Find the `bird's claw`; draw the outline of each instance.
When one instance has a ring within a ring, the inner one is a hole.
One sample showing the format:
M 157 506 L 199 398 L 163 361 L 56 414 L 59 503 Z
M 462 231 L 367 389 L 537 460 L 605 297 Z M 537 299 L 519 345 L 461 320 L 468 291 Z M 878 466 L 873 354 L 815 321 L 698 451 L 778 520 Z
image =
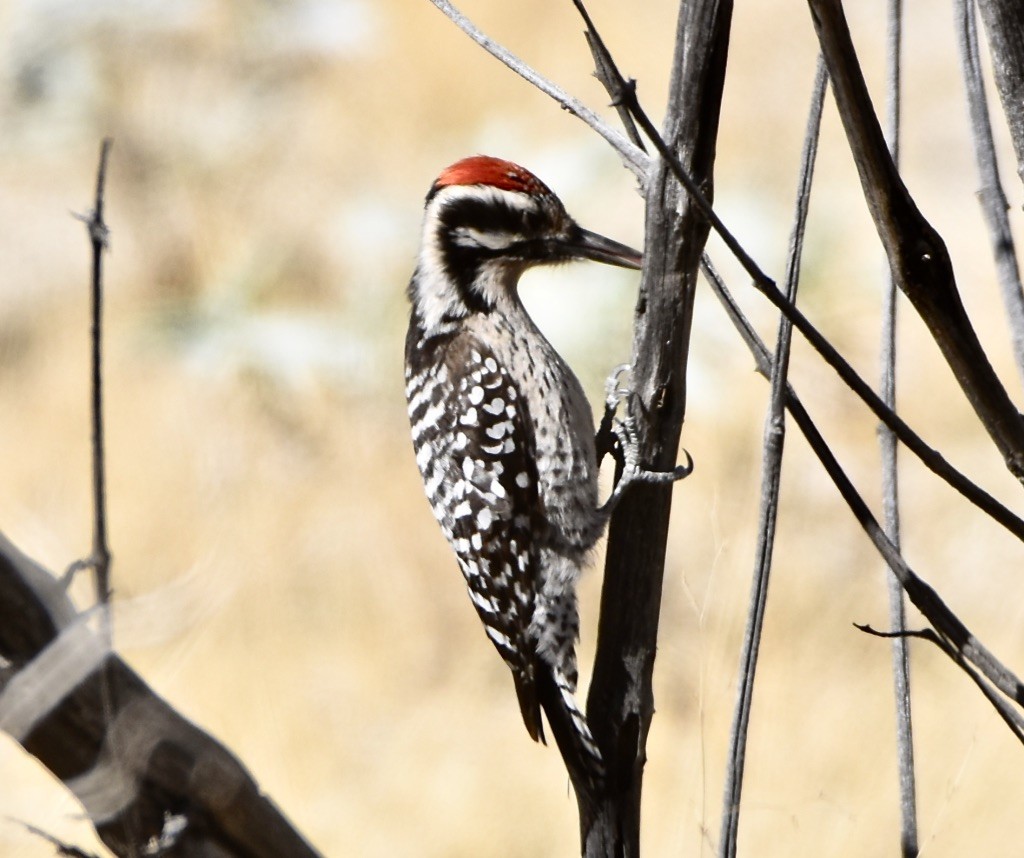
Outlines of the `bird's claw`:
M 657 484 L 665 484 L 675 482 L 684 479 L 692 473 L 694 467 L 692 457 L 684 448 L 683 453 L 686 458 L 686 464 L 675 466 L 671 471 L 655 471 L 640 469 L 634 480 L 642 482 Z
M 643 468 L 639 460 L 639 442 L 634 418 L 629 413 L 624 417 L 615 419 L 611 426 L 611 430 L 617 442 L 617 460 L 621 468 L 621 472 L 611 494 L 601 510 L 609 516 L 630 485 L 634 483 L 661 484 L 670 484 L 686 477 L 693 471 L 693 461 L 688 451 L 683 451 L 686 458 L 686 464 L 678 465 L 670 471 L 654 471 Z

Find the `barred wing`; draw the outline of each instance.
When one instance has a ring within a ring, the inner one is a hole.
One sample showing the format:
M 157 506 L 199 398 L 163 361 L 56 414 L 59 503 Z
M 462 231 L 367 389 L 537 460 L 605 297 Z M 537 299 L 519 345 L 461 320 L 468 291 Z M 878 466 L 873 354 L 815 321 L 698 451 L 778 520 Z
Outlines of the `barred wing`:
M 512 671 L 524 723 L 534 740 L 543 740 L 535 671 L 535 644 L 527 637 L 535 600 L 537 552 L 534 543 L 538 501 L 534 444 L 524 398 L 491 350 L 470 335 L 462 333 L 434 346 L 445 354 L 428 355 L 419 374 L 415 363 L 424 356 L 407 354 L 407 393 L 417 460 L 433 511 L 455 552 L 472 601 L 484 625 L 486 633 Z

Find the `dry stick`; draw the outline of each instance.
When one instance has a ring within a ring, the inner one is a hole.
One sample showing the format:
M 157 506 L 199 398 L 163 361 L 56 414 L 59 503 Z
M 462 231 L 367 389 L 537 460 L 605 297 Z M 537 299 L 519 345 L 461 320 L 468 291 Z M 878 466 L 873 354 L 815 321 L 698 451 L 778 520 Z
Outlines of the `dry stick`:
M 974 0 L 954 0 L 956 27 L 967 96 L 972 134 L 980 181 L 979 197 L 989 232 L 1001 290 L 1009 324 L 1014 353 L 1019 373 L 1024 377 L 1024 295 L 1007 211 L 1009 207 L 999 175 L 990 117 L 981 72 L 974 5 Z
M 1003 457 L 1007 468 L 1019 481 L 1024 481 L 1024 419 L 1015 406 L 991 365 L 961 302 L 946 246 L 937 232 L 919 211 L 896 170 L 875 115 L 839 0 L 808 0 L 818 37 L 830 73 L 834 96 L 861 181 L 863 193 L 888 259 L 895 281 L 925 322 L 972 407 Z
M 771 397 L 765 423 L 758 538 L 747 623 L 741 652 L 736 704 L 731 734 L 723 804 L 722 827 L 718 853 L 723 858 L 736 856 L 746 747 L 760 643 L 765 615 L 778 509 L 785 430 L 785 402 L 793 326 L 780 314 L 777 342 L 771 375 Z M 794 301 L 798 287 L 803 245 L 827 78 L 823 62 L 818 59 L 801 163 L 795 218 L 788 254 L 785 281 L 787 299 Z
M 650 159 L 643 151 L 614 129 L 578 100 L 545 78 L 505 48 L 491 39 L 479 29 L 448 0 L 430 0 L 434 5 L 474 41 L 512 70 L 560 104 L 565 110 L 583 121 L 609 143 L 643 186 L 649 173 Z
M 1024 7 L 1019 0 L 980 0 L 979 5 L 986 30 L 993 62 L 994 76 L 1008 124 L 1016 155 L 1019 178 L 1024 182 Z
M 927 619 L 944 643 L 943 649 L 958 664 L 970 663 L 1001 692 L 1019 705 L 1024 705 L 1024 686 L 1017 677 L 996 659 L 945 604 L 934 590 L 914 573 L 888 538 L 863 499 L 845 473 L 790 386 L 787 391 L 787 409 L 865 532 L 899 580 L 911 601 Z M 702 268 L 713 290 L 754 357 L 759 372 L 766 377 L 771 376 L 772 358 L 750 323 L 744 316 L 707 256 L 702 258 Z M 1000 715 L 1011 724 L 1017 737 L 1024 743 L 1024 717 L 1001 700 Z
M 595 813 L 581 812 L 581 828 L 586 856 L 638 856 L 642 782 L 648 733 L 654 713 L 652 675 L 655 660 L 672 492 L 667 486 L 637 486 L 623 500 L 610 523 L 594 669 L 588 697 L 588 720 L 606 755 L 609 771 L 607 790 Z M 708 234 L 707 220 L 661 163 L 657 163 L 647 188 L 645 262 L 634 324 L 631 414 L 636 421 L 642 461 L 665 471 L 675 464 L 686 401 L 686 365 L 699 258 Z M 666 136 L 679 156 L 710 192 L 731 18 L 731 3 L 712 0 L 691 0 L 680 4 L 666 118 Z M 586 22 L 591 50 L 607 59 L 598 66 L 612 76 L 619 74 L 581 2 L 575 4 Z M 613 93 L 613 103 L 625 103 Z
M 92 249 L 91 292 L 91 421 L 93 484 L 94 537 L 90 564 L 94 569 L 97 600 L 104 608 L 108 605 L 110 593 L 110 555 L 107 536 L 105 457 L 103 416 L 102 361 L 102 315 L 103 297 L 102 266 L 103 254 L 108 245 L 109 231 L 103 217 L 106 172 L 109 152 L 112 144 L 110 137 L 102 141 L 97 177 L 94 207 L 87 217 L 82 218 L 87 226 Z
M 901 819 L 901 854 L 906 858 L 913 858 L 919 852 L 916 812 L 916 787 L 910 690 L 909 646 L 905 637 L 896 633 L 891 641 L 894 698 L 896 714 L 896 750 Z M 887 144 L 894 163 L 899 164 L 901 76 L 902 0 L 889 0 L 887 18 Z M 890 271 L 884 278 L 882 315 L 880 396 L 889 408 L 896 410 L 896 342 L 897 288 Z M 882 503 L 885 532 L 897 549 L 901 549 L 898 493 L 897 440 L 894 433 L 883 424 L 878 427 L 882 470 Z M 905 597 L 899 582 L 892 570 L 887 569 L 885 575 L 889 606 L 890 629 L 902 633 L 906 627 Z

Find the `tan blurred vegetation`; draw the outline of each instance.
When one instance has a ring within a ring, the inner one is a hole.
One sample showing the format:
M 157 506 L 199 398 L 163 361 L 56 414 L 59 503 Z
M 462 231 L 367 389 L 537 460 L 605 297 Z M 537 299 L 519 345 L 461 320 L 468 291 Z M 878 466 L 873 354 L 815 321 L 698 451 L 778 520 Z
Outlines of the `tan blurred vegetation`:
M 120 650 L 170 702 L 234 749 L 291 817 L 327 856 L 555 856 L 575 853 L 575 808 L 555 751 L 532 746 L 520 726 L 508 676 L 480 631 L 454 565 L 423 500 L 407 438 L 400 377 L 405 283 L 414 260 L 422 195 L 441 166 L 481 150 L 522 162 L 546 179 L 583 223 L 627 242 L 642 242 L 642 206 L 628 175 L 598 138 L 477 49 L 424 0 L 116 2 L 24 0 L 0 8 L 0 303 L 0 527 L 24 550 L 58 571 L 89 548 L 87 393 L 87 243 L 68 211 L 88 208 L 100 137 L 115 138 L 109 182 L 107 369 L 111 528 Z M 888 647 L 853 630 L 853 621 L 887 624 L 880 565 L 797 436 L 789 435 L 782 519 L 751 737 L 740 848 L 749 855 L 895 854 L 897 822 Z M 711 855 L 718 838 L 720 789 L 750 569 L 765 386 L 707 293 L 698 298 L 685 443 L 697 471 L 675 491 L 643 834 L 648 855 Z M 719 147 L 716 197 L 721 214 L 769 272 L 780 276 L 816 46 L 804 4 L 774 0 L 738 9 Z M 1024 777 L 1020 748 L 963 676 L 925 645 L 913 646 L 922 855 L 1012 854 Z M 917 0 L 907 3 L 904 173 L 923 210 L 949 242 L 967 304 L 1015 397 L 1020 397 L 974 193 L 976 182 L 947 9 Z M 904 456 L 905 548 L 910 561 L 1008 665 L 1024 671 L 1020 549 Z M 875 375 L 881 257 L 833 111 L 828 109 L 802 292 L 807 309 L 869 378 Z M 528 278 L 525 297 L 597 398 L 606 370 L 627 357 L 634 277 L 580 267 Z M 1019 508 L 1019 496 L 920 326 L 904 306 L 900 396 L 902 412 L 960 467 Z M 604 105 L 571 3 L 467 1 L 464 10 L 489 32 L 592 106 Z M 676 4 L 591 2 L 591 11 L 653 114 L 664 103 Z M 874 421 L 800 345 L 793 379 L 868 498 L 878 501 Z M 0 742 L 0 811 L 86 846 L 95 843 L 76 803 L 12 741 Z M 882 2 L 849 5 L 871 84 L 880 94 Z M 0 853 L 16 857 L 53 854 L 13 822 L 0 822 Z M 583 665 L 590 663 L 599 572 L 585 581 Z M 771 341 L 771 315 L 734 272 L 730 281 Z M 1005 144 L 1003 164 L 1019 240 L 1022 196 Z

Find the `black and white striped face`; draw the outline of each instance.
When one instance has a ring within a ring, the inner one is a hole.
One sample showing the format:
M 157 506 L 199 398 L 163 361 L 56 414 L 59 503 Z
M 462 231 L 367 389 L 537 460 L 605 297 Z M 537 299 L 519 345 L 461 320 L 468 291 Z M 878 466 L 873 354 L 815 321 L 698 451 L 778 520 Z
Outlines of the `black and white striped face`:
M 444 171 L 428 193 L 418 267 L 411 286 L 411 298 L 426 321 L 459 318 L 474 312 L 489 312 L 514 292 L 521 272 L 533 265 L 557 263 L 578 259 L 591 259 L 625 267 L 640 268 L 640 253 L 578 226 L 555 195 L 531 173 L 510 162 L 484 156 L 461 160 Z

